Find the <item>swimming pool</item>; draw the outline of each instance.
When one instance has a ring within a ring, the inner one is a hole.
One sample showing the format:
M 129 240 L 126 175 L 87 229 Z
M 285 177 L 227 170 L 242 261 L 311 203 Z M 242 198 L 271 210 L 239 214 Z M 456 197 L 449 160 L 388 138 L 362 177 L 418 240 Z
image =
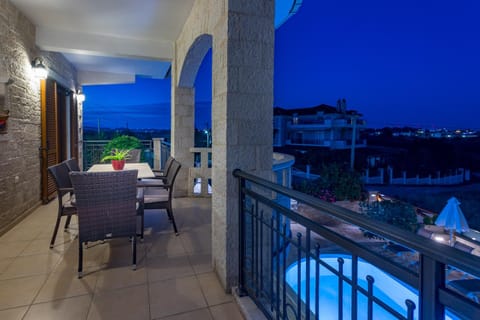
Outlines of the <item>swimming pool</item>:
M 373 287 L 373 291 L 374 295 L 398 312 L 406 317 L 407 313 L 407 308 L 405 302 L 407 298 L 415 303 L 414 318 L 418 320 L 418 296 L 416 290 L 374 266 L 362 260 L 358 260 L 358 285 L 367 289 L 366 275 L 370 275 L 375 279 Z M 320 266 L 320 292 L 318 301 L 322 319 L 338 319 L 338 277 L 325 267 Z M 352 262 L 350 256 L 344 255 L 323 254 L 320 259 L 338 271 L 338 258 L 342 257 L 344 261 L 343 268 L 344 275 L 351 278 Z M 351 315 L 351 299 L 352 293 L 351 286 L 345 282 L 343 284 L 343 317 L 348 320 Z M 315 292 L 315 271 L 316 261 L 310 260 L 310 274 L 308 280 L 310 283 L 310 309 L 314 314 L 316 309 Z M 286 282 L 297 294 L 298 290 L 298 263 L 294 263 L 287 268 L 286 275 Z M 358 319 L 367 319 L 367 312 L 368 300 L 364 294 L 357 294 Z M 300 262 L 301 274 L 301 300 L 306 303 L 306 262 L 305 259 Z M 373 313 L 373 319 L 397 319 L 378 305 L 374 304 Z M 450 315 L 446 315 L 445 320 L 453 320 L 457 318 Z

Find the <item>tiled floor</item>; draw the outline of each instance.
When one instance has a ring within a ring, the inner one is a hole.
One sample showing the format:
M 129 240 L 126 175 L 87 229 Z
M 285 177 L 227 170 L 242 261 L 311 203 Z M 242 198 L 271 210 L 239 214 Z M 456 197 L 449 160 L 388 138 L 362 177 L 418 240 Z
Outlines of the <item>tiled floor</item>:
M 52 234 L 57 205 L 56 200 L 39 208 L 17 226 L 0 238 L 0 320 L 18 319 L 53 320 L 100 319 L 104 320 L 139 319 L 197 320 L 210 319 L 243 319 L 238 307 L 230 295 L 225 294 L 211 266 L 211 199 L 175 198 L 174 211 L 180 235 L 176 237 L 164 211 L 146 210 L 146 231 L 144 243 L 138 242 L 137 271 L 131 271 L 130 244 L 127 239 L 117 239 L 103 243 L 92 243 L 84 252 L 84 278 L 77 279 L 78 242 L 75 238 L 76 220 L 72 219 L 71 232 L 60 230 L 54 248 L 49 250 L 49 242 Z

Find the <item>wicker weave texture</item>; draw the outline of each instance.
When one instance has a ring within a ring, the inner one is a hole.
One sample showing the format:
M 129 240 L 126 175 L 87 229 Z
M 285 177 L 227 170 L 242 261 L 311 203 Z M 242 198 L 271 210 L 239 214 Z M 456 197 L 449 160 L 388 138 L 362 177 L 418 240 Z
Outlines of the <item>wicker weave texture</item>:
M 137 219 L 136 214 L 137 174 L 137 170 L 124 170 L 126 171 L 106 172 L 71 172 L 70 177 L 75 191 L 78 216 L 79 232 L 79 242 L 83 242 L 101 240 L 108 238 L 132 236 L 130 237 L 135 237 Z

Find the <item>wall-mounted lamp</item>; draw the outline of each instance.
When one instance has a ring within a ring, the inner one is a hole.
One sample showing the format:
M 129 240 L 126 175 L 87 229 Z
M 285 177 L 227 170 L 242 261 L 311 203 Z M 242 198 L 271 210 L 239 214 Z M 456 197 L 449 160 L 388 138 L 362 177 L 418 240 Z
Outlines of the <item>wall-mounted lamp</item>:
M 43 63 L 40 57 L 35 57 L 33 61 L 32 62 L 32 67 L 35 77 L 39 79 L 46 79 L 48 75 L 48 71 L 44 64 Z
M 79 90 L 76 95 L 77 101 L 77 102 L 82 103 L 85 101 L 85 97 L 86 98 L 84 93 L 81 93 L 83 92 Z

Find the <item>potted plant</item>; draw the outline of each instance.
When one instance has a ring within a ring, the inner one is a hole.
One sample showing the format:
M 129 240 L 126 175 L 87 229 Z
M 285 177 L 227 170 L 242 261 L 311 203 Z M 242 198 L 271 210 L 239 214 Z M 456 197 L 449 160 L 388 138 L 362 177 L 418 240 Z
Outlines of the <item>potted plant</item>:
M 121 135 L 123 136 L 118 136 L 109 141 L 105 146 L 102 154 L 100 159 L 104 157 L 112 155 L 115 149 L 122 150 L 142 149 L 142 145 L 141 141 L 137 138 L 133 136 Z M 129 156 L 132 157 L 132 151 Z
M 111 160 L 112 166 L 114 170 L 122 170 L 124 167 L 126 160 L 129 156 L 129 153 L 131 149 L 119 149 L 115 148 L 114 150 L 113 148 L 111 154 L 103 157 L 101 161 L 102 162 L 104 162 L 108 160 Z

